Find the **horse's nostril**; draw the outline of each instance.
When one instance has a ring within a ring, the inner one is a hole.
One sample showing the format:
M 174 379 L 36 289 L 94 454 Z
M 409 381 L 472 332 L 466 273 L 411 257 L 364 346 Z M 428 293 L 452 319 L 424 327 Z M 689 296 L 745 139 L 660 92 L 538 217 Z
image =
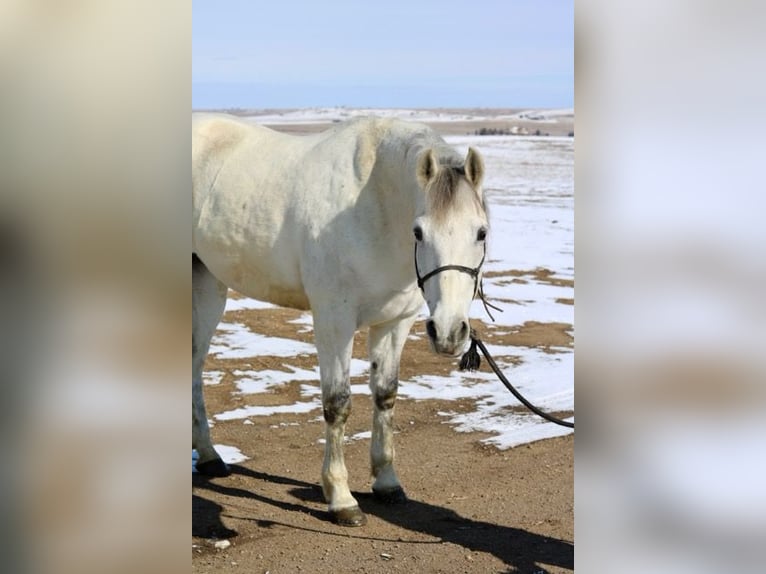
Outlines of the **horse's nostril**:
M 436 340 L 437 338 L 437 333 L 435 325 L 433 320 L 428 320 L 426 323 L 426 331 L 428 335 L 432 340 Z
M 469 328 L 468 324 L 466 321 L 462 321 L 461 323 L 460 334 L 460 338 L 464 338 L 468 336 Z

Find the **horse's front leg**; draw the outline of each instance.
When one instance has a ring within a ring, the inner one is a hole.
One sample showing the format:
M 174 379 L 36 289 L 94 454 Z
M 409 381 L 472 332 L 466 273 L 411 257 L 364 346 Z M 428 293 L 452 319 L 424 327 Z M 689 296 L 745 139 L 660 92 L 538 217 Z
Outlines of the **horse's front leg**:
M 354 322 L 339 320 L 338 314 L 326 321 L 315 312 L 314 320 L 315 338 L 319 359 L 323 412 L 326 425 L 326 441 L 322 475 L 322 485 L 325 498 L 329 504 L 329 511 L 334 522 L 346 526 L 360 526 L 366 523 L 366 518 L 351 493 L 348 484 L 348 474 L 345 464 L 343 448 L 346 421 L 351 411 L 351 399 L 349 371 L 355 327 Z
M 372 474 L 374 478 L 373 491 L 377 498 L 390 503 L 398 503 L 406 501 L 406 496 L 394 468 L 395 453 L 393 435 L 393 421 L 395 400 L 398 392 L 398 376 L 401 353 L 408 334 L 415 319 L 414 315 L 380 325 L 372 326 L 369 333 L 370 377 L 370 385 L 374 406 L 371 448 L 371 460 Z

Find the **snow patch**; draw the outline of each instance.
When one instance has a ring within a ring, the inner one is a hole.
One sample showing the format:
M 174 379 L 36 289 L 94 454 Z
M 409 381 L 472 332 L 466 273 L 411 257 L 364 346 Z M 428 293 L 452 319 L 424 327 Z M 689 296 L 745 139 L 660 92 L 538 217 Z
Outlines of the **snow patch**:
M 265 355 L 283 357 L 289 357 L 299 355 L 309 355 L 316 354 L 316 350 L 313 345 L 290 339 L 271 337 L 252 332 L 247 326 L 237 323 L 219 323 L 217 333 L 213 338 L 210 347 L 210 353 L 222 359 L 234 359 Z
M 224 462 L 228 464 L 236 464 L 244 461 L 250 458 L 242 453 L 238 448 L 228 445 L 215 444 L 214 447 L 216 451 Z M 197 450 L 192 448 L 192 473 L 198 473 L 195 466 L 199 456 Z

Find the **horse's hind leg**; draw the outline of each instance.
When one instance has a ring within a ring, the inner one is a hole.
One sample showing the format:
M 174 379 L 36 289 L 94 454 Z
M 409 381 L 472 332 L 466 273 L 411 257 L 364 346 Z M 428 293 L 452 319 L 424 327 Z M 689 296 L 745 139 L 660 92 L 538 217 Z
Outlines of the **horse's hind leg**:
M 214 449 L 211 440 L 203 393 L 202 370 L 211 340 L 225 307 L 227 287 L 215 278 L 197 256 L 193 255 L 192 283 L 193 295 L 192 371 L 193 379 L 192 447 L 197 449 L 199 457 L 195 467 L 200 474 L 212 476 L 226 476 L 231 472 Z
M 401 353 L 408 334 L 415 319 L 415 315 L 386 323 L 370 327 L 369 335 L 370 375 L 370 385 L 374 406 L 371 448 L 371 464 L 374 481 L 372 489 L 376 497 L 388 503 L 397 503 L 406 501 L 406 497 L 393 466 L 395 453 L 393 437 L 393 424 L 394 406 L 398 388 L 398 376 Z

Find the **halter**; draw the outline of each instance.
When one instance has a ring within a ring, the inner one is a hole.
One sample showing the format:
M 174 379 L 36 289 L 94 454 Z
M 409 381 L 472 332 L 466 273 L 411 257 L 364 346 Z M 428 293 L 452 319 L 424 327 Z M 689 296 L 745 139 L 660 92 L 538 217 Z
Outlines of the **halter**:
M 425 296 L 424 287 L 425 282 L 432 277 L 444 271 L 453 270 L 468 274 L 474 279 L 474 292 L 472 298 L 476 298 L 477 292 L 483 304 L 487 313 L 494 322 L 494 318 L 489 310 L 489 307 L 502 312 L 502 310 L 487 301 L 483 291 L 483 286 L 480 278 L 481 268 L 484 262 L 486 255 L 486 244 L 485 242 L 482 258 L 477 267 L 473 268 L 459 265 L 445 265 L 437 268 L 429 272 L 424 276 L 420 275 L 417 259 L 418 242 L 416 240 L 414 252 L 414 262 L 418 286 Z

